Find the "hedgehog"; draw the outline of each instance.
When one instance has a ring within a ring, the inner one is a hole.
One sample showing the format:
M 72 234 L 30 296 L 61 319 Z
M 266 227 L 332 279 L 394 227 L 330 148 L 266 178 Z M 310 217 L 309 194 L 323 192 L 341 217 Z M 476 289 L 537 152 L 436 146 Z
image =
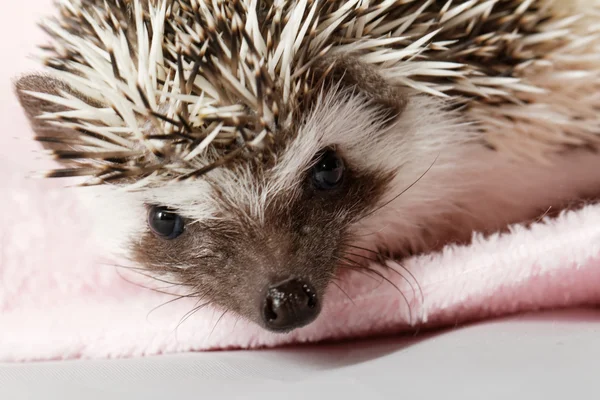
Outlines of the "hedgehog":
M 125 257 L 153 278 L 175 283 L 187 294 L 250 321 L 272 332 L 287 333 L 310 324 L 319 316 L 337 276 L 344 271 L 367 272 L 387 276 L 369 265 L 439 250 L 451 244 L 469 243 L 475 235 L 490 235 L 597 196 L 600 188 L 600 158 L 597 153 L 600 135 L 600 2 L 596 0 L 270 0 L 59 0 L 57 14 L 41 22 L 50 40 L 38 50 L 43 69 L 16 80 L 16 92 L 37 139 L 58 164 L 46 177 L 73 178 L 91 200 L 99 229 L 110 251 Z

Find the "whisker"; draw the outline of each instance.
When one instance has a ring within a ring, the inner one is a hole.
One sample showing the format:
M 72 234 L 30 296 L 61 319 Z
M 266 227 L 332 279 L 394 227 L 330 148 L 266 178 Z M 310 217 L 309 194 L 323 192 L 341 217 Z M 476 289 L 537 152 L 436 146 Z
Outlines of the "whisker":
M 199 292 L 191 294 L 185 295 L 176 296 L 178 297 L 171 299 L 151 309 L 148 313 L 146 317 L 147 322 L 151 313 L 167 305 L 182 299 L 186 298 L 195 297 L 200 294 Z
M 342 256 L 340 259 L 344 261 L 349 262 L 356 266 L 360 268 L 369 269 L 371 268 L 369 267 L 364 265 L 350 258 Z
M 227 314 L 229 310 L 225 310 L 221 315 L 215 324 L 207 338 L 207 340 L 209 339 L 215 330 L 217 326 L 224 316 Z
M 147 269 L 146 268 L 138 267 L 127 266 L 119 264 L 108 263 L 104 262 L 99 262 L 98 264 L 100 265 L 114 267 L 125 269 L 134 270 L 140 270 L 147 271 Z
M 405 266 L 397 260 L 391 260 L 395 263 L 401 267 L 414 281 L 418 287 L 421 298 L 422 303 L 424 303 L 424 294 L 421 286 L 419 282 L 416 278 L 414 274 Z M 346 244 L 346 246 L 366 251 L 372 253 L 378 258 L 383 255 L 379 252 L 367 248 L 354 245 L 350 244 Z M 382 260 L 377 260 L 385 267 L 390 269 L 395 272 L 398 272 Z
M 233 329 L 231 329 L 235 331 L 236 327 L 237 327 L 237 323 L 241 320 L 241 316 L 238 314 L 236 314 L 236 319 L 234 323 Z
M 331 283 L 339 289 L 350 301 L 355 307 L 356 305 L 353 299 L 349 296 L 347 292 L 342 289 L 336 282 L 332 280 Z
M 410 286 L 413 296 L 414 297 L 416 297 L 416 292 L 414 287 L 412 283 L 408 278 L 398 271 L 390 267 L 381 260 L 379 259 L 375 260 L 358 254 L 346 252 L 345 254 L 348 254 L 354 256 L 363 258 L 367 260 L 375 262 L 379 266 L 383 267 L 384 269 L 388 269 L 397 275 L 402 279 Z
M 390 222 L 388 222 L 377 230 L 370 232 L 364 233 L 359 235 L 357 234 L 353 235 L 357 238 L 361 238 L 366 237 L 377 234 L 382 232 L 390 226 L 393 224 Z M 381 209 L 381 208 L 382 207 L 378 208 Z
M 174 330 L 174 332 L 176 332 L 181 324 L 182 324 L 189 318 L 194 314 L 197 312 L 210 304 L 210 302 L 206 302 L 197 306 L 196 306 L 189 311 L 182 317 L 177 325 Z M 203 298 L 199 298 L 198 302 L 195 304 L 198 304 L 202 299 Z
M 439 157 L 439 153 L 432 163 L 427 169 L 427 170 L 420 175 L 416 180 L 407 187 L 401 191 L 398 195 L 394 196 L 393 198 L 374 210 L 362 217 L 365 218 L 371 215 L 380 210 L 384 207 L 388 205 L 405 193 L 417 184 L 432 168 L 437 161 Z
M 131 270 L 135 273 L 156 281 L 171 285 L 164 288 L 157 288 L 160 289 L 164 289 L 177 286 L 186 287 L 190 287 L 194 283 L 195 279 L 193 278 L 183 281 L 172 282 L 158 277 L 149 273 L 147 273 L 148 269 L 144 268 L 123 266 L 118 264 L 104 264 L 106 265 L 113 266 L 118 268 L 122 268 Z M 123 276 L 119 274 L 121 277 Z
M 356 270 L 360 270 L 361 269 L 376 275 L 394 287 L 402 297 L 407 305 L 409 316 L 409 323 L 412 323 L 412 309 L 407 297 L 402 291 L 395 283 L 378 271 L 361 265 L 357 263 L 357 267 L 345 266 L 344 267 Z M 354 262 L 354 260 L 344 259 L 346 261 Z
M 364 270 L 368 270 L 368 268 L 358 267 L 346 264 L 341 263 L 337 266 L 344 268 L 352 270 L 360 273 L 378 282 L 379 282 L 376 278 L 365 272 Z M 337 261 L 341 261 L 343 260 L 339 260 Z
M 542 221 L 548 215 L 552 209 L 552 206 L 548 206 L 550 207 L 541 215 L 538 218 L 534 219 L 534 223 L 538 223 Z
M 362 250 L 367 251 L 376 255 L 376 256 L 380 255 L 380 252 L 370 249 L 363 247 L 358 246 L 350 244 L 346 244 L 346 246 L 351 247 L 353 248 Z
M 344 251 L 343 253 L 349 255 L 357 257 L 368 260 L 368 261 L 379 262 L 379 259 L 377 258 L 371 258 L 360 254 L 354 253 L 348 251 Z
M 404 272 L 405 270 L 407 274 L 413 279 L 419 290 L 422 305 L 424 302 L 424 294 L 421 286 L 415 275 L 405 266 L 401 263 L 395 260 L 393 260 L 394 263 L 401 267 Z M 396 272 L 400 273 L 397 271 L 392 267 L 386 263 L 382 263 L 383 266 L 395 272 Z
M 132 281 L 128 279 L 124 276 L 117 270 L 117 274 L 121 277 L 120 278 L 129 283 L 136 286 L 140 287 L 144 289 L 153 291 L 159 293 L 171 296 L 180 296 L 178 295 L 180 294 L 167 292 L 159 288 L 154 288 L 142 285 L 142 284 L 135 282 Z

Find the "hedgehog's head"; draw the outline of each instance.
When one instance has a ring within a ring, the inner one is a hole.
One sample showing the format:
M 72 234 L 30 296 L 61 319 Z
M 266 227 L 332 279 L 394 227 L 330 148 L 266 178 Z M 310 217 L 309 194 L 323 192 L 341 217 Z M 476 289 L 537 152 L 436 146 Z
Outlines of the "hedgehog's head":
M 348 57 L 341 57 L 328 64 L 328 79 L 320 80 L 316 96 L 295 113 L 299 117 L 283 132 L 279 132 L 263 158 L 242 157 L 195 178 L 175 179 L 144 178 L 144 184 L 134 178 L 122 177 L 111 184 L 100 185 L 111 192 L 96 209 L 106 227 L 106 237 L 116 240 L 131 259 L 166 280 L 174 280 L 208 301 L 249 319 L 272 331 L 289 331 L 314 321 L 321 309 L 326 291 L 340 265 L 357 268 L 351 253 L 361 252 L 356 246 L 375 238 L 363 229 L 374 212 L 417 179 L 433 161 L 445 137 L 450 138 L 449 120 L 437 100 L 421 95 L 412 95 L 405 88 L 386 82 L 373 68 Z M 21 79 L 17 85 L 22 103 L 29 116 L 60 112 L 61 106 L 29 93 L 34 92 L 56 95 L 60 90 L 84 99 L 63 82 L 34 76 Z M 32 118 L 33 126 L 46 145 L 64 156 L 70 147 L 68 138 L 82 134 L 52 126 L 42 119 Z M 211 152 L 197 155 L 200 166 L 211 160 Z M 73 163 L 71 159 L 60 158 L 61 162 Z M 116 162 L 117 155 L 105 163 Z

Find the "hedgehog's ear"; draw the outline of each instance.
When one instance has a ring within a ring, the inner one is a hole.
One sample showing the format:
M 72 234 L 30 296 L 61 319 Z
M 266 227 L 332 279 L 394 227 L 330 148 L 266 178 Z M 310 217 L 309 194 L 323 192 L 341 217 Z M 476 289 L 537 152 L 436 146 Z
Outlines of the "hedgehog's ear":
M 27 75 L 17 80 L 14 85 L 16 94 L 35 133 L 36 137 L 42 144 L 45 149 L 52 150 L 57 150 L 64 149 L 67 145 L 63 142 L 68 142 L 68 138 L 73 138 L 77 137 L 77 132 L 69 129 L 57 127 L 46 120 L 38 118 L 41 114 L 65 111 L 65 107 L 39 98 L 32 95 L 28 92 L 42 93 L 59 96 L 61 92 L 73 92 L 68 85 L 57 79 L 46 76 L 38 75 Z
M 391 123 L 400 116 L 406 107 L 408 100 L 408 92 L 407 88 L 393 84 L 384 79 L 374 67 L 361 61 L 356 56 L 346 54 L 329 57 L 317 63 L 315 70 L 319 72 L 325 88 L 332 87 L 339 87 L 358 91 L 361 94 L 369 99 L 388 119 L 389 123 Z

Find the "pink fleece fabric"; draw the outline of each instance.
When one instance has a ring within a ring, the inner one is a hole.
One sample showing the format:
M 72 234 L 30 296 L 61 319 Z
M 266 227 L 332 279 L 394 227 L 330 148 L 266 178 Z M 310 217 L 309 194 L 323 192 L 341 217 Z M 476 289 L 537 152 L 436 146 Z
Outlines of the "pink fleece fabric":
M 270 334 L 251 324 L 214 309 L 203 309 L 177 327 L 180 321 L 196 303 L 190 299 L 179 300 L 149 313 L 155 307 L 171 299 L 166 295 L 141 288 L 126 281 L 115 267 L 107 265 L 89 236 L 86 221 L 91 210 L 84 209 L 69 192 L 61 189 L 65 182 L 25 179 L 27 173 L 49 165 L 39 154 L 39 147 L 31 140 L 32 134 L 11 90 L 11 78 L 36 69 L 26 55 L 44 38 L 33 23 L 50 10 L 51 0 L 32 0 L 11 4 L 12 10 L 0 16 L 0 37 L 3 61 L 0 65 L 0 109 L 3 125 L 0 143 L 0 361 L 125 357 L 199 350 L 272 346 L 301 342 L 348 338 L 374 334 L 411 332 L 418 328 L 439 327 L 516 312 L 547 308 L 600 304 L 600 206 L 593 206 L 536 224 L 528 229 L 515 227 L 511 233 L 476 239 L 471 246 L 448 247 L 441 253 L 413 258 L 404 263 L 420 284 L 422 296 L 411 277 L 405 273 L 406 280 L 393 273 L 386 274 L 404 293 L 406 300 L 390 284 L 356 273 L 344 276 L 341 286 L 348 296 L 334 286 L 330 288 L 323 313 L 315 323 L 290 335 Z

